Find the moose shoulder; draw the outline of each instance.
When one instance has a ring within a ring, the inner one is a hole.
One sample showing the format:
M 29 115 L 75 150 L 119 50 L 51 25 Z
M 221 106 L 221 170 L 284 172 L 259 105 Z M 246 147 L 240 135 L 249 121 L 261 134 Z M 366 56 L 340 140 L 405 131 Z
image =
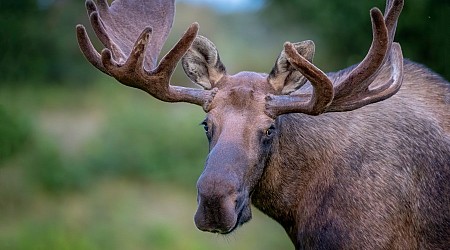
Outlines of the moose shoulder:
M 270 74 L 247 72 L 230 75 L 221 61 L 216 46 L 206 38 L 198 35 L 198 24 L 192 24 L 181 39 L 158 64 L 157 58 L 170 30 L 174 15 L 174 0 L 158 1 L 116 0 L 110 5 L 104 0 L 88 0 L 86 4 L 92 25 L 99 39 L 106 47 L 101 54 L 94 49 L 83 26 L 77 26 L 78 41 L 83 54 L 95 67 L 126 85 L 140 89 L 165 102 L 186 102 L 201 106 L 207 114 L 204 125 L 210 148 L 204 170 L 197 183 L 198 195 L 198 208 L 194 218 L 196 226 L 201 230 L 216 233 L 227 234 L 251 219 L 251 204 L 280 223 L 285 229 L 297 249 L 448 249 L 450 243 L 450 84 L 423 66 L 403 59 L 401 48 L 394 40 L 397 21 L 403 6 L 403 0 L 387 0 L 385 14 L 376 8 L 371 10 L 373 41 L 367 55 L 361 63 L 338 72 L 326 74 L 312 64 L 315 49 L 314 42 L 286 43 Z M 170 85 L 170 76 L 180 60 L 188 78 L 203 88 L 197 89 Z
M 405 61 L 405 75 L 402 87 L 398 93 L 387 100 L 350 112 L 325 114 L 318 116 L 295 114 L 284 115 L 277 119 L 278 134 L 273 143 L 271 155 L 261 179 L 252 195 L 252 201 L 255 206 L 282 224 L 297 247 L 328 249 L 342 248 L 369 249 L 446 249 L 450 243 L 450 145 L 449 141 L 450 127 L 448 95 L 450 86 L 439 77 L 419 65 Z

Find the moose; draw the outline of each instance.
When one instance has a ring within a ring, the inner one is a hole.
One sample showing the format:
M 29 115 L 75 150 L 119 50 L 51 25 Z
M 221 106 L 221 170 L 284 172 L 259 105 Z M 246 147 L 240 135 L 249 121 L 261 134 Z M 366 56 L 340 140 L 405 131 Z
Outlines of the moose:
M 93 29 L 105 48 L 100 53 L 95 49 L 82 25 L 77 25 L 77 37 L 82 53 L 93 66 L 125 85 L 143 90 L 163 102 L 185 102 L 201 106 L 207 114 L 203 124 L 209 143 L 209 150 L 204 169 L 197 183 L 198 208 L 194 218 L 196 227 L 203 231 L 222 234 L 228 234 L 251 219 L 251 204 L 282 225 L 297 249 L 450 249 L 450 84 L 438 75 L 425 67 L 403 58 L 401 47 L 394 39 L 398 19 L 404 4 L 404 0 L 387 0 L 384 15 L 377 7 L 370 10 L 373 34 L 372 43 L 365 58 L 358 64 L 334 73 L 324 73 L 312 63 L 316 47 L 311 40 L 297 43 L 286 42 L 270 73 L 242 72 L 233 75 L 228 74 L 215 45 L 205 37 L 198 35 L 199 24 L 193 23 L 176 44 L 158 63 L 158 57 L 172 26 L 175 10 L 174 0 L 117 0 L 108 5 L 108 0 L 86 0 L 86 7 Z M 183 87 L 171 84 L 171 75 L 180 60 L 187 77 L 202 88 Z

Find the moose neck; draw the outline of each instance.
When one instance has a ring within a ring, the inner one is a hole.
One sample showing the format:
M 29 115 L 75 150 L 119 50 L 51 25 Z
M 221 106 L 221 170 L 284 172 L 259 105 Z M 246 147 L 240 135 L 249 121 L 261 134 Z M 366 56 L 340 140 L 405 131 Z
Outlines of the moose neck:
M 271 217 L 281 224 L 295 244 L 298 232 L 321 213 L 319 210 L 327 198 L 327 194 L 332 190 L 335 183 L 333 166 L 332 162 L 338 160 L 334 157 L 339 154 L 341 150 L 345 149 L 348 142 L 345 138 L 349 130 L 344 126 L 338 124 L 336 113 L 319 116 L 311 116 L 299 114 L 285 115 L 281 116 L 277 119 L 278 133 L 278 139 L 274 140 L 273 150 L 262 177 L 252 196 L 252 203 L 264 213 Z M 330 131 L 330 127 L 335 128 Z

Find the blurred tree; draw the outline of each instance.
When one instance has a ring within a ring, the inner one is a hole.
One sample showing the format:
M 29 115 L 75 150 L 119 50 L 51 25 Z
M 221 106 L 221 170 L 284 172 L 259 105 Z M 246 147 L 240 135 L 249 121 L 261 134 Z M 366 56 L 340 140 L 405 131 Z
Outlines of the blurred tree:
M 290 27 L 294 26 L 309 27 L 319 40 L 317 45 L 323 45 L 331 58 L 327 60 L 326 70 L 336 70 L 342 67 L 342 61 L 348 65 L 356 63 L 361 60 L 370 46 L 371 36 L 371 28 L 369 14 L 369 9 L 376 6 L 384 11 L 385 1 L 379 0 L 374 1 L 322 0 L 309 1 L 299 0 L 268 0 L 263 12 L 265 19 L 272 24 L 281 27 Z M 409 58 L 417 62 L 423 63 L 446 78 L 450 80 L 450 69 L 446 62 L 450 52 L 450 32 L 448 18 L 450 11 L 450 1 L 444 0 L 405 0 L 405 6 L 398 25 L 396 39 L 402 46 L 405 58 Z M 318 51 L 325 50 L 318 46 Z
M 85 12 L 81 9 L 85 7 L 76 0 L 1 0 L 0 5 L 0 47 L 0 84 L 7 84 L 17 82 L 30 82 L 34 84 L 50 83 L 82 82 L 92 78 L 94 71 L 86 70 L 90 65 L 80 62 L 83 60 L 76 45 L 75 32 L 75 26 L 78 20 L 82 20 L 79 16 Z

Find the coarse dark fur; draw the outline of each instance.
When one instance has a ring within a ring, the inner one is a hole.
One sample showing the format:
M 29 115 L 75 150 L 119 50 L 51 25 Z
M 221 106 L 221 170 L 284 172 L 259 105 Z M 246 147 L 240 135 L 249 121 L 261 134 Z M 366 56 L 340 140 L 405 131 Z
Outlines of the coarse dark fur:
M 297 249 L 449 249 L 450 242 L 450 84 L 424 67 L 405 60 L 405 77 L 401 90 L 393 97 L 385 101 L 367 106 L 351 112 L 329 113 L 318 116 L 291 114 L 280 116 L 276 121 L 278 129 L 263 175 L 252 196 L 252 204 L 284 226 Z M 338 73 L 330 74 L 330 78 L 335 79 L 349 72 L 345 70 Z

